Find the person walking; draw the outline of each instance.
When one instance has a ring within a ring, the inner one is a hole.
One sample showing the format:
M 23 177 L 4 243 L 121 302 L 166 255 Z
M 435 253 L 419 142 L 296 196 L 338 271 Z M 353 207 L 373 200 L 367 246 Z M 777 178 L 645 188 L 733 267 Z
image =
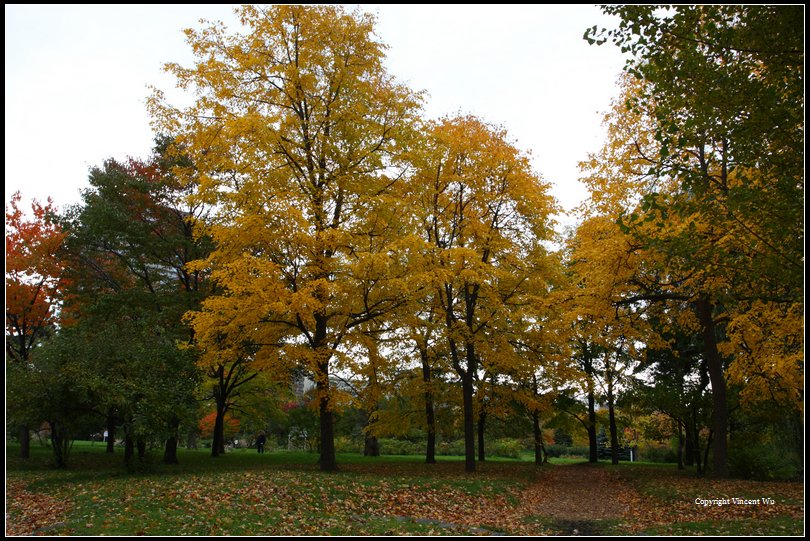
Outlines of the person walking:
M 261 433 L 258 437 L 256 442 L 257 444 L 257 448 L 259 454 L 264 453 L 264 449 L 266 441 L 266 437 L 264 433 Z

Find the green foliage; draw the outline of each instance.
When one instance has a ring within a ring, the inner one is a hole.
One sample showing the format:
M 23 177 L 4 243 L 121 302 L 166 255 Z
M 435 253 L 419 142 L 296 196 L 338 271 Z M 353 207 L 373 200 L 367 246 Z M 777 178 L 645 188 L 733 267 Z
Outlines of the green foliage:
M 526 446 L 523 441 L 512 438 L 502 438 L 484 442 L 487 456 L 492 457 L 510 458 L 519 459 L 526 450 Z M 425 455 L 425 441 L 411 441 L 403 439 L 383 438 L 379 440 L 381 455 Z M 436 451 L 438 456 L 457 456 L 464 455 L 465 448 L 463 440 L 438 442 Z
M 639 447 L 638 452 L 639 456 L 638 459 L 645 462 L 668 463 L 677 463 L 677 456 L 676 452 L 671 445 L 660 445 L 648 442 L 644 442 Z
M 801 469 L 801 459 L 789 450 L 778 448 L 770 444 L 739 442 L 735 441 L 730 445 L 729 454 L 729 466 L 733 476 L 745 479 L 753 479 L 762 481 L 777 480 L 794 480 L 800 477 Z
M 57 467 L 67 467 L 72 441 L 93 418 L 100 419 L 95 409 L 96 395 L 82 363 L 84 343 L 74 332 L 63 332 L 46 341 L 29 356 L 28 365 L 23 367 L 20 363 L 8 363 L 6 368 L 7 376 L 7 410 L 9 418 L 26 425 L 39 427 L 43 422 L 47 424 L 54 461 Z
M 588 446 L 574 445 L 553 444 L 546 446 L 546 450 L 549 456 L 553 458 L 568 457 L 576 457 L 588 459 L 589 454 L 589 450 Z
M 489 442 L 485 441 L 485 451 L 487 456 L 519 459 L 522 453 L 526 451 L 526 446 L 523 441 L 512 438 L 501 438 Z

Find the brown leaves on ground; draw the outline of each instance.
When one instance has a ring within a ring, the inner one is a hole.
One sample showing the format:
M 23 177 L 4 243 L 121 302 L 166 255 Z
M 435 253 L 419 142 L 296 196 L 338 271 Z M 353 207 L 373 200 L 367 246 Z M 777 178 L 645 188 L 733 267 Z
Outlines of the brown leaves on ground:
M 262 470 L 216 472 L 200 475 L 136 478 L 110 478 L 101 483 L 51 484 L 51 494 L 38 493 L 19 478 L 7 479 L 6 534 L 130 535 L 135 533 L 149 535 L 458 535 L 504 533 L 515 535 L 581 534 L 592 535 L 665 532 L 686 523 L 709 523 L 721 526 L 753 521 L 760 525 L 775 517 L 803 518 L 803 484 L 704 479 L 669 468 L 622 465 L 617 468 L 605 465 L 535 466 L 531 464 L 486 463 L 474 474 L 463 473 L 463 464 L 347 464 L 341 472 L 328 474 L 306 467 L 289 466 Z M 700 505 L 696 500 L 724 499 L 772 498 L 774 502 L 751 505 Z
M 752 520 L 763 521 L 779 517 L 804 518 L 804 491 L 802 483 L 788 482 L 766 482 L 742 480 L 697 478 L 689 473 L 657 469 L 644 476 L 639 476 L 633 483 L 638 490 L 630 493 L 631 501 L 630 512 L 627 516 L 629 532 L 637 533 L 653 527 L 666 527 L 679 523 L 690 522 Z M 753 503 L 734 503 L 735 499 L 746 500 Z
M 23 481 L 14 479 L 6 480 L 6 528 L 5 532 L 7 536 L 46 534 L 49 527 L 60 523 L 63 519 L 68 507 L 68 503 L 46 494 L 28 491 Z

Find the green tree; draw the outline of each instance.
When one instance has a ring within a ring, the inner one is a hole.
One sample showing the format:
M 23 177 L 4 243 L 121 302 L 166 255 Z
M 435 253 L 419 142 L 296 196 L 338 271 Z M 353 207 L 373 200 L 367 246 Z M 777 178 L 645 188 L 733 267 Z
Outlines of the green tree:
M 31 216 L 27 215 L 20 207 L 21 195 L 17 191 L 5 209 L 6 226 L 5 243 L 5 324 L 6 364 L 7 370 L 14 364 L 18 370 L 13 370 L 9 375 L 21 375 L 25 369 L 30 368 L 30 360 L 33 350 L 56 328 L 64 283 L 63 270 L 57 254 L 65 237 L 58 222 L 56 211 L 50 199 L 45 206 L 35 201 L 31 202 Z M 19 426 L 21 458 L 30 458 L 30 424 L 23 423 Z M 17 406 L 25 407 L 25 403 L 7 402 L 7 409 L 10 419 L 15 419 Z M 41 422 L 34 418 L 33 423 Z
M 632 55 L 626 70 L 640 82 L 639 91 L 625 100 L 633 113 L 646 113 L 652 148 L 636 144 L 639 179 L 646 179 L 640 191 L 634 191 L 639 206 L 629 209 L 621 224 L 664 256 L 671 278 L 693 277 L 684 298 L 689 300 L 701 327 L 714 400 L 714 473 L 720 477 L 728 474 L 726 443 L 728 425 L 725 366 L 729 361 L 738 381 L 759 370 L 736 363 L 737 350 L 723 343 L 723 321 L 740 320 L 760 302 L 769 313 L 789 314 L 790 325 L 766 324 L 791 344 L 780 353 L 782 373 L 801 374 L 795 353 L 800 323 L 791 307 L 803 303 L 803 53 L 803 8 L 799 6 L 616 6 L 603 9 L 621 18 L 618 29 L 611 31 L 588 30 L 585 37 L 593 42 L 611 40 Z M 658 224 L 658 232 L 643 224 Z M 787 380 L 787 387 L 802 387 Z
M 146 434 L 144 423 L 134 421 L 137 411 L 142 411 L 145 397 L 152 397 L 151 407 L 163 414 L 138 417 L 164 423 L 158 432 L 165 435 L 164 461 L 177 462 L 176 452 L 181 415 L 194 400 L 194 358 L 189 351 L 180 351 L 179 345 L 191 339 L 190 330 L 181 323 L 182 315 L 200 302 L 205 290 L 202 274 L 188 269 L 187 262 L 206 255 L 206 239 L 195 239 L 193 235 L 194 222 L 205 212 L 204 206 L 187 206 L 183 201 L 186 189 L 167 169 L 188 160 L 169 157 L 166 152 L 167 141 L 159 139 L 155 154 L 148 161 L 130 160 L 124 164 L 111 160 L 90 172 L 90 188 L 83 193 L 83 202 L 70 210 L 65 220 L 66 239 L 61 254 L 71 285 L 66 290 L 65 314 L 71 325 L 76 325 L 101 345 L 98 349 L 90 349 L 88 354 L 95 354 L 96 373 L 107 375 L 105 392 L 100 395 L 107 406 L 107 430 L 114 434 L 113 420 L 124 423 L 128 443 L 134 438 L 143 440 Z M 176 374 L 161 385 L 151 380 L 151 373 Z M 133 394 L 121 393 L 122 388 L 141 389 Z M 117 353 L 106 346 L 127 350 Z M 131 447 L 126 448 L 126 459 L 130 459 Z

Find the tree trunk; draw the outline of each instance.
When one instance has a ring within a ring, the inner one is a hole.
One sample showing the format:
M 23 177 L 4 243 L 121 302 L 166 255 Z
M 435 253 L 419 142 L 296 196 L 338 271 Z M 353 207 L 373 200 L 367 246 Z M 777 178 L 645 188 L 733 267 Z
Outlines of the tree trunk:
M 474 408 L 474 388 L 472 371 L 468 370 L 462 380 L 463 404 L 464 439 L 465 443 L 465 472 L 476 472 Z
M 166 464 L 180 464 L 177 456 L 178 438 L 179 420 L 175 418 L 170 422 L 169 426 L 170 436 L 166 439 L 163 461 Z
M 695 423 L 693 429 L 693 450 L 695 463 L 696 467 L 696 471 L 698 475 L 702 475 L 706 472 L 702 460 L 700 440 L 700 436 L 699 431 L 697 427 L 697 423 Z
M 684 457 L 683 461 L 685 467 L 690 467 L 694 465 L 694 448 L 693 429 L 692 427 L 693 421 L 689 418 L 685 424 Z
M 609 424 L 611 447 L 611 461 L 613 465 L 618 465 L 619 461 L 618 435 L 615 414 L 615 406 L 614 402 L 612 381 L 609 378 L 608 383 L 608 400 L 609 420 Z
M 713 405 L 713 421 L 712 432 L 714 433 L 713 476 L 723 478 L 729 476 L 727 453 L 727 437 L 728 421 L 725 378 L 722 359 L 717 348 L 716 335 L 716 330 L 713 318 L 713 306 L 708 299 L 702 298 L 697 304 L 698 316 L 703 329 L 704 353 L 707 364 L 712 389 Z
M 115 411 L 113 408 L 109 408 L 107 413 L 106 420 L 106 428 L 107 436 L 106 449 L 106 453 L 110 454 L 114 454 L 115 450 L 115 438 L 116 422 Z
M 483 401 L 480 405 L 479 411 L 477 436 L 478 446 L 478 461 L 483 462 L 485 461 L 485 433 L 486 411 Z
M 127 429 L 125 432 L 125 440 L 124 459 L 125 463 L 128 467 L 132 465 L 132 461 L 134 457 L 135 448 L 134 443 L 134 439 Z
M 435 416 L 432 387 L 432 375 L 430 365 L 428 361 L 427 352 L 420 351 L 422 362 L 422 369 L 423 381 L 425 390 L 424 394 L 427 431 L 426 454 L 425 462 L 429 464 L 436 464 L 435 454 L 436 442 Z
M 67 467 L 68 456 L 70 448 L 70 444 L 69 435 L 61 423 L 52 421 L 48 423 L 51 430 L 51 442 L 55 460 L 55 464 L 57 468 L 63 468 Z
M 589 450 L 589 463 L 598 463 L 598 450 L 596 432 L 595 397 L 594 399 L 593 382 L 589 377 L 588 382 L 588 428 Z
M 380 448 L 379 443 L 377 437 L 369 434 L 365 434 L 364 451 L 364 456 L 380 456 Z
M 535 464 L 539 465 L 543 463 L 543 448 L 542 435 L 540 423 L 540 416 L 538 411 L 531 412 L 534 441 Z
M 145 459 L 146 451 L 146 441 L 144 437 L 139 436 L 136 443 L 137 447 L 138 457 L 141 462 Z
M 20 452 L 20 458 L 26 459 L 30 458 L 30 429 L 29 424 L 25 423 L 19 428 Z
M 213 435 L 211 457 L 217 457 L 224 454 L 224 425 L 225 405 L 218 395 L 216 398 L 216 414 Z
M 683 471 L 684 467 L 684 441 L 685 443 L 683 425 L 682 421 L 678 420 L 677 422 L 678 426 L 678 446 L 677 453 L 678 469 Z
M 337 471 L 336 454 L 334 444 L 334 425 L 333 414 L 329 404 L 328 385 L 319 400 L 320 422 L 320 456 L 319 460 L 320 470 L 325 471 Z
M 319 372 L 316 384 L 318 392 L 320 423 L 319 462 L 320 470 L 325 471 L 337 471 L 336 453 L 334 443 L 334 418 L 330 403 L 330 391 L 328 359 L 318 363 Z M 325 340 L 325 323 L 324 321 L 323 335 Z
M 703 461 L 704 469 L 704 474 L 706 471 L 707 463 L 708 459 L 708 455 L 712 445 L 713 441 L 713 430 L 710 430 L 708 436 L 704 453 Z

